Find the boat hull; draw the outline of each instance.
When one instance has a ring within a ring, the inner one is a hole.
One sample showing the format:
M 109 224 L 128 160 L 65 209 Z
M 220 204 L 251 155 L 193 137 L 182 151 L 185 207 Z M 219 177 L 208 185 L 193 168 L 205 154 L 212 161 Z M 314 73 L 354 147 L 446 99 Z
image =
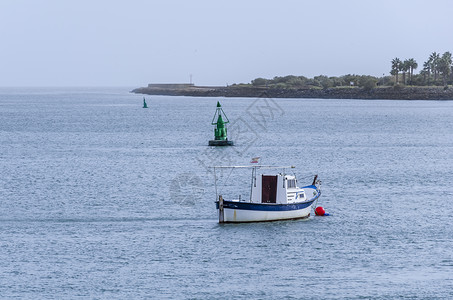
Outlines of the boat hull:
M 317 198 L 318 199 L 321 194 L 320 190 L 315 196 L 309 200 L 303 202 L 290 204 L 273 204 L 255 203 L 223 200 L 223 222 L 226 223 L 261 222 L 284 220 L 301 219 L 310 217 L 311 208 Z M 217 209 L 219 209 L 219 202 L 216 202 Z

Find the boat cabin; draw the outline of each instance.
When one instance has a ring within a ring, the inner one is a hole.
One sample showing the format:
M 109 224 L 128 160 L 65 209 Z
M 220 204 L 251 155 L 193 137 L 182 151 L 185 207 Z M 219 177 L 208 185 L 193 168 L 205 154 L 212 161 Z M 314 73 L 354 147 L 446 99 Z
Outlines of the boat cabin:
M 265 175 L 255 176 L 252 178 L 251 199 L 252 204 L 253 203 L 286 204 L 297 203 L 307 200 L 304 190 L 297 186 L 297 180 L 294 175 L 279 174 L 275 175 Z

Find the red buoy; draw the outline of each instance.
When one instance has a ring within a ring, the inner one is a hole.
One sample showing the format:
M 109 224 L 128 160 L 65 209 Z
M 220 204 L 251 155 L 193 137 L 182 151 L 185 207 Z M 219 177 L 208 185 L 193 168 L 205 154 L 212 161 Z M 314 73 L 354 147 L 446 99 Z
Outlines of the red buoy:
M 319 206 L 317 208 L 316 206 L 315 213 L 318 216 L 323 216 L 325 215 L 325 211 L 323 207 Z

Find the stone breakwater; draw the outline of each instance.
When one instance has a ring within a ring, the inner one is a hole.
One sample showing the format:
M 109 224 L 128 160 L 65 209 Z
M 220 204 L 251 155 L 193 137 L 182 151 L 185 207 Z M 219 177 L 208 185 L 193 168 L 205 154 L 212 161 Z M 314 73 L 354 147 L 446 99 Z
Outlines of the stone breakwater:
M 281 89 L 250 87 L 239 87 L 235 86 L 225 87 L 203 87 L 194 86 L 185 88 L 174 88 L 144 87 L 135 89 L 130 92 L 135 93 L 153 95 L 185 96 L 202 97 L 252 97 L 256 98 L 260 97 L 279 98 L 309 98 L 332 99 L 378 99 L 401 100 L 453 100 L 453 88 L 444 89 L 443 87 L 381 87 L 368 90 L 360 88 L 339 88 L 317 89 Z

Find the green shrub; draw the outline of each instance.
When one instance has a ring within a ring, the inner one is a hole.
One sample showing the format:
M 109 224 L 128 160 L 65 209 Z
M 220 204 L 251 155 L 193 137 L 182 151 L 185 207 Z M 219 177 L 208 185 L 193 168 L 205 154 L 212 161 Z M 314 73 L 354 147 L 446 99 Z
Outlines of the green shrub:
M 361 87 L 365 89 L 366 90 L 370 90 L 376 87 L 376 85 L 378 81 L 378 79 L 372 76 L 367 76 L 363 75 L 365 76 L 361 76 L 358 81 L 359 87 Z

